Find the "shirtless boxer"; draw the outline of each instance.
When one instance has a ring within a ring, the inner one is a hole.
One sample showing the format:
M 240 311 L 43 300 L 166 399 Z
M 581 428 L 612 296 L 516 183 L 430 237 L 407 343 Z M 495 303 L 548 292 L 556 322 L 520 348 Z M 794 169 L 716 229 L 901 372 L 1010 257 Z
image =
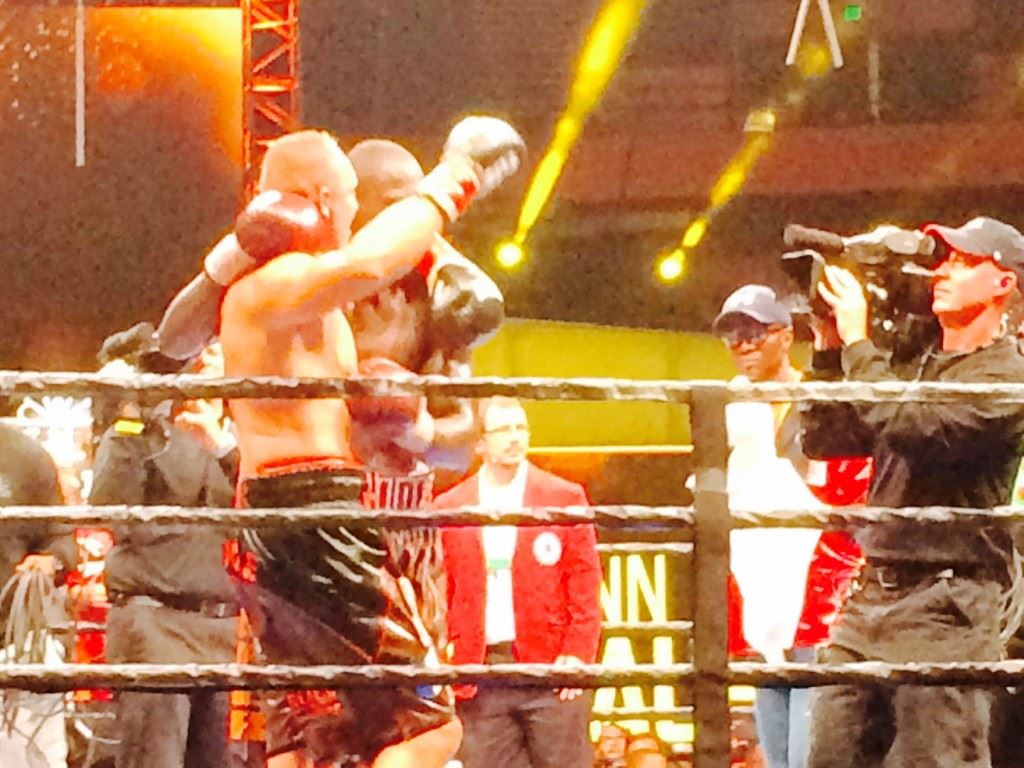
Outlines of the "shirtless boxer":
M 457 377 L 470 375 L 470 350 L 495 334 L 504 318 L 504 303 L 498 286 L 475 264 L 466 258 L 440 235 L 419 267 L 395 292 L 386 289 L 345 310 L 353 325 L 359 358 L 386 357 L 413 372 Z M 187 357 L 216 336 L 220 304 L 228 285 L 248 273 L 258 263 L 240 248 L 233 232 L 220 240 L 205 259 L 204 268 L 170 303 L 161 322 L 158 341 L 162 352 Z M 424 172 L 414 156 L 395 142 L 371 138 L 356 144 L 348 154 L 358 177 L 356 193 L 358 209 L 351 228 L 354 233 L 390 204 L 412 195 Z M 428 410 L 434 418 L 434 431 L 426 462 L 436 469 L 460 477 L 470 468 L 476 437 L 473 410 L 466 400 L 432 396 Z M 274 242 L 280 254 L 295 247 L 300 250 L 315 250 L 336 244 L 312 202 L 303 198 L 264 204 L 259 214 L 264 235 L 273 229 L 273 237 L 260 243 L 263 252 Z M 375 437 L 387 441 L 388 424 L 378 424 Z M 426 282 L 428 297 L 423 299 L 417 272 Z M 210 275 L 215 273 L 225 285 L 215 282 Z
M 469 118 L 452 131 L 441 163 L 417 185 L 417 194 L 387 208 L 348 243 L 348 229 L 355 213 L 355 175 L 346 157 L 326 134 L 302 132 L 277 140 L 265 158 L 260 188 L 301 195 L 318 203 L 334 226 L 339 248 L 318 254 L 292 253 L 270 260 L 230 286 L 224 299 L 220 331 L 227 375 L 343 377 L 358 372 L 352 329 L 339 307 L 363 299 L 416 266 L 439 233 L 444 219 L 457 217 L 475 186 L 486 192 L 512 171 L 522 142 L 508 125 L 492 118 Z M 428 663 L 437 657 L 438 638 L 430 634 L 434 616 L 443 601 L 433 556 L 434 532 L 392 532 L 364 528 L 247 532 L 246 543 L 257 557 L 259 581 L 250 606 L 267 661 L 298 663 Z M 252 507 L 357 501 L 363 486 L 363 472 L 351 447 L 348 410 L 344 400 L 239 400 L 231 402 L 241 450 L 242 498 Z M 284 708 L 269 723 L 270 751 L 285 752 L 299 748 L 307 763 L 345 760 L 376 766 L 442 766 L 457 748 L 460 730 L 445 691 L 430 687 L 423 689 L 355 689 L 338 692 L 339 706 L 333 717 L 311 718 Z M 414 418 L 422 409 L 415 397 L 391 400 Z M 258 240 L 239 223 L 239 242 Z
M 504 304 L 500 290 L 486 274 L 439 235 L 419 267 L 402 280 L 355 304 L 347 313 L 351 321 L 360 360 L 388 359 L 413 372 L 457 377 L 470 375 L 470 350 L 495 334 L 504 318 Z M 389 440 L 388 430 L 372 420 L 352 432 L 356 443 L 361 448 L 368 467 L 386 475 L 406 472 L 415 460 L 462 475 L 470 468 L 477 435 L 473 411 L 468 401 L 451 398 L 431 397 L 426 407 L 433 420 L 432 440 L 414 457 L 401 458 L 401 445 L 382 445 Z M 387 206 L 412 194 L 423 173 L 416 158 L 398 143 L 372 138 L 358 144 L 348 153 L 359 178 L 357 193 L 360 209 L 353 226 L 356 230 Z M 393 456 L 392 466 L 379 466 L 373 455 L 381 452 Z

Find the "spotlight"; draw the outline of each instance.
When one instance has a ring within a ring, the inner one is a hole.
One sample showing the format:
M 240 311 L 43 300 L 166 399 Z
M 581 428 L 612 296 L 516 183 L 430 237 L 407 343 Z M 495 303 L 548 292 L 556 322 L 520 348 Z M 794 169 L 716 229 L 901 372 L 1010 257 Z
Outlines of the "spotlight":
M 511 270 L 520 265 L 525 257 L 525 252 L 521 244 L 511 240 L 507 240 L 499 244 L 495 251 L 495 258 L 499 265 L 504 269 Z
M 820 77 L 828 73 L 833 63 L 832 57 L 827 47 L 817 44 L 809 44 L 802 47 L 797 56 L 796 65 L 802 76 L 807 79 Z
M 684 272 L 686 260 L 686 255 L 684 251 L 680 249 L 675 250 L 661 257 L 658 262 L 656 270 L 659 280 L 666 284 L 670 284 L 675 282 L 682 278 Z
M 759 108 L 751 111 L 746 117 L 743 129 L 745 134 L 773 134 L 777 123 L 777 114 L 772 108 Z

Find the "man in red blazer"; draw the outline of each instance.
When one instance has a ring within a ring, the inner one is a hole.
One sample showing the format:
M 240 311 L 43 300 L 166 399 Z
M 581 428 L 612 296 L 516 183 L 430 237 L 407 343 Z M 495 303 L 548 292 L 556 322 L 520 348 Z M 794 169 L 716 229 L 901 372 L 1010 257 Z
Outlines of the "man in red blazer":
M 442 533 L 447 573 L 449 638 L 453 663 L 552 663 L 569 666 L 595 662 L 600 634 L 600 564 L 592 524 L 566 526 L 500 526 L 447 528 Z M 589 768 L 594 757 L 587 734 L 592 696 L 573 690 L 480 686 L 460 690 L 458 710 L 465 731 L 460 756 L 465 768 Z M 479 451 L 484 461 L 479 471 L 435 500 L 438 509 L 476 505 L 491 509 L 585 505 L 589 503 L 583 488 L 531 465 L 526 459 L 530 433 L 524 409 L 515 398 L 496 397 L 483 400 L 478 417 L 482 433 Z

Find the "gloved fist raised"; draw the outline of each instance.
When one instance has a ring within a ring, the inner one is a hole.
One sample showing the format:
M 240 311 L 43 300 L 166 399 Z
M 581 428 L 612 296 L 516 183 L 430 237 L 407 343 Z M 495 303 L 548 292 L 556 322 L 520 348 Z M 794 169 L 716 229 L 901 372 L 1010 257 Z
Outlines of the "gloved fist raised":
M 526 152 L 525 142 L 512 125 L 497 117 L 480 115 L 466 117 L 453 127 L 445 143 L 442 153 L 443 160 L 453 156 L 465 157 L 474 164 L 479 180 L 478 196 L 483 197 L 490 193 L 519 169 Z
M 312 201 L 298 194 L 275 191 L 269 191 L 256 196 L 236 220 L 235 233 L 240 247 L 259 265 L 284 254 L 293 252 L 316 254 L 339 247 L 337 233 L 328 215 Z
M 475 196 L 486 196 L 517 171 L 525 154 L 525 143 L 517 131 L 506 121 L 490 116 L 470 116 L 460 121 L 451 131 L 445 143 L 440 163 L 416 186 L 418 193 L 432 199 L 452 222 L 464 211 Z

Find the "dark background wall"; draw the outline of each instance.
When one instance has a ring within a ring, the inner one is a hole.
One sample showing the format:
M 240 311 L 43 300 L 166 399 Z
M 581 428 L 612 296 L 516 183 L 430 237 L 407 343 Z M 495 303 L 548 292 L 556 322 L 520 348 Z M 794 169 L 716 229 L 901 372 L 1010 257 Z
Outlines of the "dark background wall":
M 474 211 L 455 235 L 504 284 L 512 315 L 689 330 L 705 330 L 723 296 L 742 281 L 779 282 L 780 230 L 791 220 L 851 232 L 884 220 L 915 225 L 927 220 L 961 221 L 981 211 L 1024 225 L 1023 87 L 1019 58 L 1024 6 L 1020 0 L 863 0 L 864 21 L 840 24 L 848 66 L 807 82 L 782 63 L 795 5 L 788 0 L 653 1 L 629 55 L 573 154 L 555 199 L 533 235 L 533 257 L 519 272 L 499 275 L 490 255 L 494 244 L 512 228 L 526 176 Z M 7 0 L 0 22 L 0 304 L 3 308 L 0 367 L 87 368 L 102 337 L 142 319 L 154 319 L 237 211 L 240 169 L 216 132 L 225 97 L 210 80 L 241 82 L 238 70 L 211 41 L 196 38 L 187 57 L 180 26 L 143 36 L 93 10 L 87 28 L 88 163 L 80 170 L 73 164 L 73 9 L 64 3 Z M 545 144 L 571 79 L 573 60 L 597 2 L 408 0 L 304 0 L 301 7 L 304 122 L 329 128 L 347 142 L 369 135 L 401 136 L 429 165 L 453 120 L 467 111 L 492 110 L 506 115 L 526 132 L 535 159 Z M 676 243 L 689 217 L 702 208 L 715 177 L 743 141 L 742 122 L 750 109 L 771 104 L 780 110 L 774 146 L 751 176 L 746 191 L 716 217 L 678 286 L 662 287 L 651 277 L 655 257 Z M 872 108 L 868 49 L 879 49 L 880 98 Z M 807 40 L 821 39 L 816 13 L 811 16 Z M 807 94 L 797 105 L 786 98 L 801 86 Z

